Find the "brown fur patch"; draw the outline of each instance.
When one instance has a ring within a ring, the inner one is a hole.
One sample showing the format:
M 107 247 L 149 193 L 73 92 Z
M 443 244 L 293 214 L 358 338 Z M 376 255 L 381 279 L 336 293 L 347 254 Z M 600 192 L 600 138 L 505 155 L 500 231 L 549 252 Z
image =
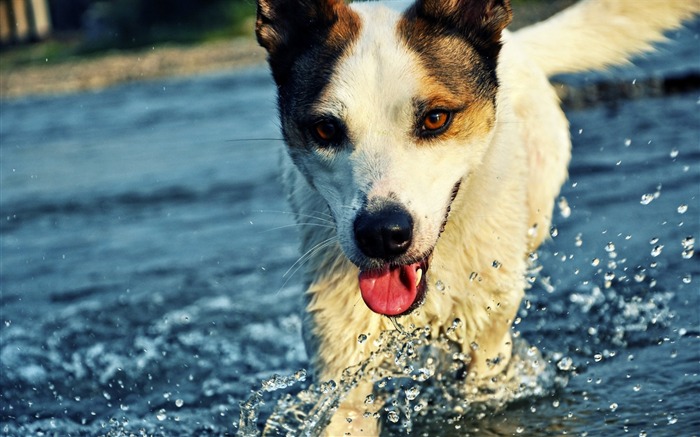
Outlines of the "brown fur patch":
M 498 84 L 496 73 L 496 63 L 475 48 L 474 44 L 466 36 L 447 26 L 422 15 L 417 7 L 412 7 L 404 15 L 398 25 L 399 36 L 418 57 L 424 74 L 421 85 L 422 99 L 416 103 L 416 118 L 419 123 L 425 112 L 434 109 L 444 109 L 454 112 L 450 127 L 438 137 L 442 140 L 450 138 L 467 138 L 473 135 L 484 135 L 491 130 L 495 121 L 495 101 Z M 425 140 L 430 143 L 431 138 Z

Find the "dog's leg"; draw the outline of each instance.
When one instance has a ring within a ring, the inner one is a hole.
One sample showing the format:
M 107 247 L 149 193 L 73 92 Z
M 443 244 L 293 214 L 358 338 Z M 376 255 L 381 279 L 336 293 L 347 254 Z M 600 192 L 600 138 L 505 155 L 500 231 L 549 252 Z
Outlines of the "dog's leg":
M 365 404 L 365 398 L 374 391 L 372 384 L 367 382 L 362 382 L 350 392 L 347 398 L 342 402 L 324 433 L 327 437 L 344 436 L 378 436 L 380 431 L 379 422 L 373 417 L 373 413 L 380 407 L 373 404 Z
M 471 362 L 468 370 L 475 375 L 477 379 L 489 378 L 502 372 L 510 360 L 512 351 L 512 345 L 511 326 L 519 306 L 520 299 L 516 299 L 516 301 L 504 306 L 499 307 L 499 312 L 491 314 L 491 320 L 489 324 L 477 334 L 475 341 L 475 345 L 471 347 Z

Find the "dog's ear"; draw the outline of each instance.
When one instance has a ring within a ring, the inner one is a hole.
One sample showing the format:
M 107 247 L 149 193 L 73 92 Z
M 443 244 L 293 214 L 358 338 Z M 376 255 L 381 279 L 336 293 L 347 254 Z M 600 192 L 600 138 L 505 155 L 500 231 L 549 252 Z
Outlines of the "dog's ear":
M 416 0 L 414 7 L 418 15 L 429 19 L 442 25 L 453 28 L 463 33 L 480 39 L 485 43 L 499 44 L 502 32 L 512 20 L 512 11 L 509 0 Z
M 278 83 L 284 78 L 295 58 L 305 51 L 321 44 L 340 46 L 356 28 L 348 8 L 343 0 L 258 0 L 257 7 L 256 34 L 259 44 L 267 50 L 272 71 Z
M 331 26 L 336 17 L 333 5 L 337 3 L 342 3 L 342 0 L 258 0 L 257 7 L 256 34 L 258 41 L 272 56 L 310 34 L 315 30 Z

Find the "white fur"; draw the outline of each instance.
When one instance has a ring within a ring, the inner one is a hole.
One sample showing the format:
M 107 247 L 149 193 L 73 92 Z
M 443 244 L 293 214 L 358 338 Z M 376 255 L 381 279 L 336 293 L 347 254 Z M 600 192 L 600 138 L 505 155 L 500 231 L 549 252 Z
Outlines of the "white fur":
M 419 310 L 403 318 L 401 323 L 432 327 L 433 333 L 444 332 L 456 317 L 464 322 L 452 337 L 462 342 L 465 353 L 472 353 L 471 370 L 484 377 L 500 370 L 486 365 L 486 360 L 500 355 L 507 360 L 510 353 L 510 328 L 523 294 L 528 255 L 543 241 L 550 226 L 553 203 L 566 177 L 571 148 L 568 124 L 546 75 L 623 63 L 631 54 L 648 49 L 650 42 L 659 40 L 664 29 L 675 26 L 700 8 L 697 0 L 587 0 L 550 20 L 513 34 L 505 33 L 498 66 L 499 86 L 495 127 L 489 134 L 473 139 L 471 144 L 453 144 L 449 141 L 418 147 L 409 130 L 414 117 L 411 99 L 421 95 L 421 68 L 415 55 L 398 38 L 394 29 L 400 14 L 376 4 L 353 3 L 362 20 L 362 34 L 349 53 L 337 66 L 330 85 L 313 111 L 343 119 L 352 137 L 354 149 L 331 154 L 320 151 L 305 161 L 305 171 L 313 171 L 315 190 L 291 163 L 284 170 L 292 208 L 304 219 L 326 213 L 329 206 L 335 218 L 337 231 L 323 227 L 302 227 L 302 250 L 309 253 L 307 307 L 312 360 L 322 379 L 338 378 L 342 370 L 368 357 L 373 342 L 357 343 L 358 334 L 370 334 L 372 339 L 393 326 L 388 318 L 371 312 L 362 301 L 358 287 L 358 268 L 347 259 L 360 256 L 352 235 L 352 225 L 363 192 L 371 197 L 395 193 L 416 219 L 416 239 L 410 250 L 418 254 L 434 246 L 427 299 Z M 328 433 L 347 432 L 354 434 L 376 434 L 376 424 L 361 418 L 362 400 L 372 389 L 362 385 L 344 402 Z M 463 181 L 442 236 L 439 231 L 454 183 L 462 177 Z M 476 354 L 468 347 L 473 341 L 480 345 Z M 438 280 L 446 286 L 442 292 L 433 287 Z M 348 426 L 345 417 L 355 418 Z

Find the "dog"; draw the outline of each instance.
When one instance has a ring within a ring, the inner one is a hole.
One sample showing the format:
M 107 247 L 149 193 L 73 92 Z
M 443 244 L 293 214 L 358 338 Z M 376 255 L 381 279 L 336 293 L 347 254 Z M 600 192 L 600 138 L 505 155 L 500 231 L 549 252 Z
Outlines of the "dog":
M 357 342 L 358 334 L 375 335 L 393 327 L 391 318 L 399 317 L 407 324 L 430 327 L 432 334 L 445 333 L 456 317 L 463 321 L 452 334 L 470 358 L 467 370 L 479 380 L 501 373 L 511 355 L 511 327 L 526 287 L 528 258 L 548 236 L 554 203 L 565 180 L 571 152 L 570 128 L 548 77 L 557 74 L 604 68 L 626 63 L 631 56 L 651 50 L 654 42 L 663 40 L 663 33 L 699 13 L 700 0 L 584 0 L 540 23 L 511 33 L 506 28 L 513 17 L 509 0 L 418 0 L 405 4 L 369 2 L 346 4 L 341 0 L 258 0 L 256 36 L 265 50 L 277 89 L 279 115 L 288 158 L 283 171 L 289 202 L 300 224 L 301 249 L 306 265 L 304 337 L 312 364 L 320 380 L 339 379 L 344 369 L 369 357 L 372 342 Z M 326 431 L 330 435 L 376 435 L 379 424 L 363 415 L 363 400 L 373 387 L 360 385 L 342 402 Z

